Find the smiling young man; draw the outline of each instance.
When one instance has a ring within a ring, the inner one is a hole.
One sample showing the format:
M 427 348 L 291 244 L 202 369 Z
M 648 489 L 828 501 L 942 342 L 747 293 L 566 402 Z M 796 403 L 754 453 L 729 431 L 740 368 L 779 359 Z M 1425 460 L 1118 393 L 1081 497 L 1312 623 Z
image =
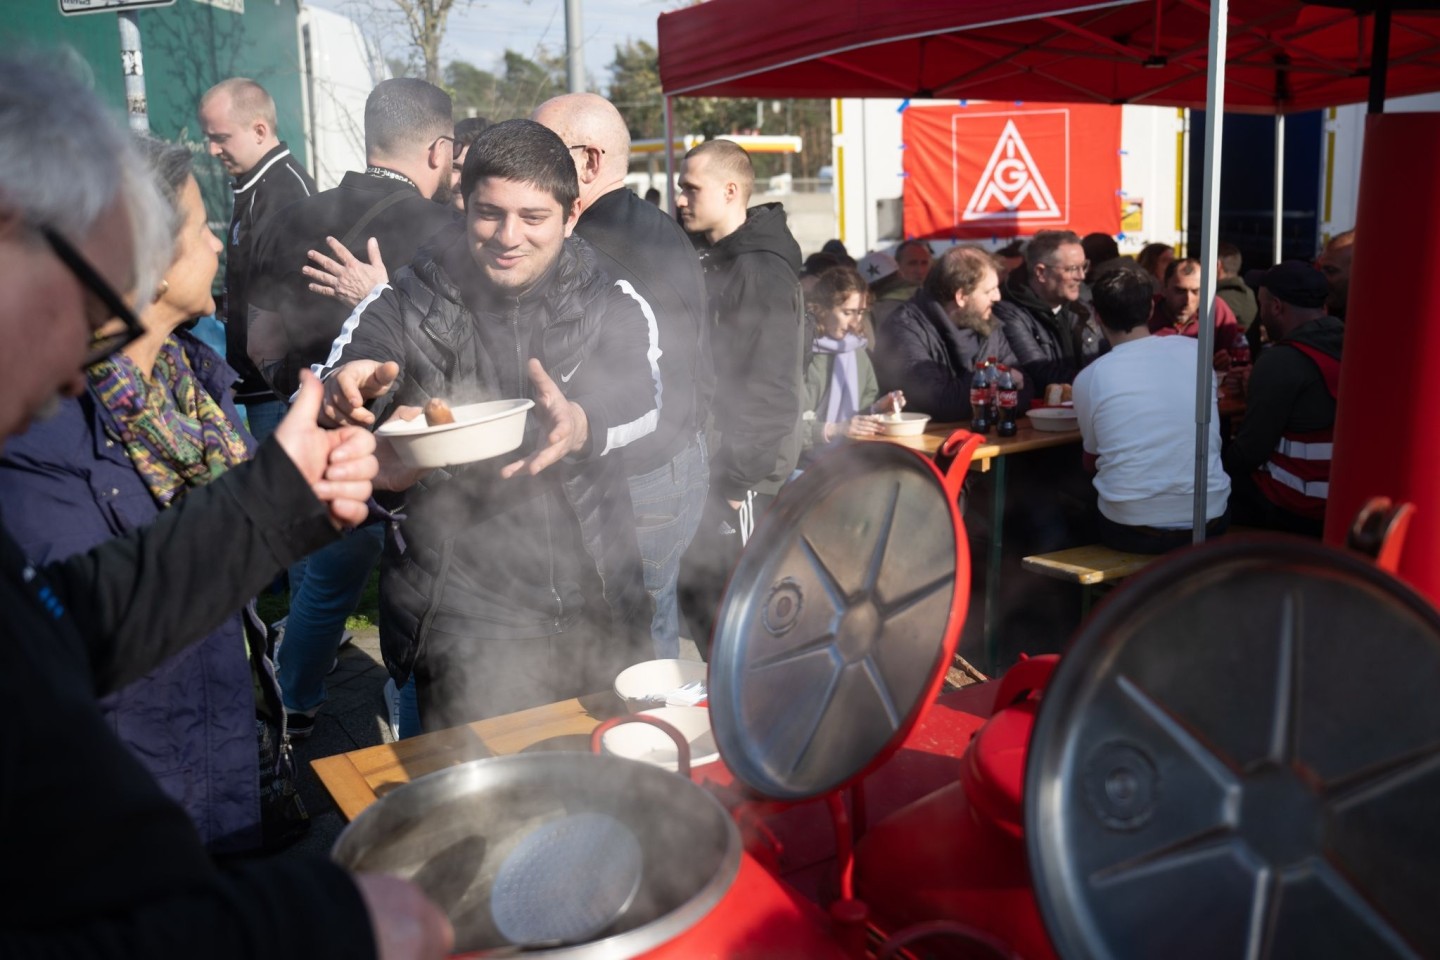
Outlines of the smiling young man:
M 593 250 L 580 239 L 569 239 L 579 213 L 576 166 L 564 141 L 534 121 L 512 120 L 488 128 L 472 144 L 461 177 L 467 208 L 465 231 L 421 254 L 347 319 L 325 368 L 327 416 L 366 425 L 376 417 L 363 403 L 388 394 L 402 409 L 440 398 L 455 406 L 500 398 L 534 399 L 521 453 L 414 477 L 395 470 L 381 485 L 405 490 L 404 519 L 394 526 L 382 561 L 381 638 L 387 664 L 399 685 L 414 672 L 424 727 L 434 729 L 608 688 L 619 668 L 648 656 L 652 604 L 643 582 L 625 465 L 616 453 L 655 429 L 660 375 L 652 352 L 648 303 L 615 285 L 597 268 Z

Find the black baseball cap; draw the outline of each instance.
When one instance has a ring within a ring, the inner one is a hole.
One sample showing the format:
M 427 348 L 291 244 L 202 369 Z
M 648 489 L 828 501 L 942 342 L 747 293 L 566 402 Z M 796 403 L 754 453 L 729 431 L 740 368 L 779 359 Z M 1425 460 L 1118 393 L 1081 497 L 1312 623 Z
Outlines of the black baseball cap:
M 1258 286 L 1269 290 L 1271 295 L 1290 305 L 1303 308 L 1317 308 L 1325 305 L 1329 294 L 1329 286 L 1325 276 L 1311 264 L 1298 260 L 1287 260 L 1269 269 L 1259 280 Z

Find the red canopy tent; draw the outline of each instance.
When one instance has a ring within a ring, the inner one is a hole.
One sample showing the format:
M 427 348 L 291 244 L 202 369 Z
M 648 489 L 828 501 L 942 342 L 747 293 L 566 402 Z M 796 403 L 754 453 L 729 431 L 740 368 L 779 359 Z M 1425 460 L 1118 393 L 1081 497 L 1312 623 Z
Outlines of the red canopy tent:
M 1078 6 L 1064 0 L 844 0 L 821 7 L 756 0 L 715 0 L 659 16 L 661 85 L 668 96 L 787 97 L 873 97 L 1073 101 L 1205 108 L 1210 6 L 1205 0 L 1135 0 Z M 1372 14 L 1287 0 L 1235 0 L 1230 6 L 1225 109 L 1232 112 L 1289 113 L 1366 100 L 1376 19 Z M 1440 16 L 1397 12 L 1391 16 L 1386 90 L 1391 97 L 1440 89 Z
M 1200 0 L 1131 0 L 1083 4 L 1068 0 L 838 0 L 823 8 L 758 0 L 714 0 L 659 16 L 659 61 L 670 143 L 670 96 L 792 97 L 907 97 L 1092 102 L 1205 108 L 1205 165 L 1201 264 L 1216 262 L 1219 166 L 1224 111 L 1276 113 L 1277 143 L 1283 138 L 1283 114 L 1369 99 L 1371 113 L 1381 113 L 1385 98 L 1440 90 L 1440 24 L 1436 0 Z M 1206 268 L 1201 296 L 1208 318 L 1200 325 L 1196 393 L 1195 540 L 1204 540 L 1213 301 L 1216 279 Z M 1438 518 L 1426 533 L 1436 543 L 1412 552 L 1405 564 L 1421 569 L 1433 597 L 1440 599 L 1440 524 Z M 1440 472 L 1439 458 L 1367 486 L 1423 491 Z M 1326 537 L 1335 541 L 1348 518 L 1331 517 Z M 1365 258 L 1357 256 L 1352 294 L 1361 289 Z M 1344 382 L 1359 379 L 1353 363 Z M 1277 148 L 1277 197 L 1282 152 Z

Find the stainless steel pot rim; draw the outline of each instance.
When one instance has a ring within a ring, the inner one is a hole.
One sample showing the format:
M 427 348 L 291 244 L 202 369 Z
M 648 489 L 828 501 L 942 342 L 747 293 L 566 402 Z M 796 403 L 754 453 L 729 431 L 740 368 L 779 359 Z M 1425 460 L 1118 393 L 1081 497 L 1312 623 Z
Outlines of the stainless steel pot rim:
M 724 826 L 725 848 L 718 866 L 704 884 L 684 903 L 650 922 L 600 940 L 548 949 L 526 949 L 523 956 L 585 960 L 624 960 L 644 953 L 671 941 L 702 920 L 722 900 L 732 886 L 741 866 L 742 848 L 739 832 L 727 810 L 713 795 L 686 778 L 647 763 L 608 755 L 560 751 L 545 753 L 515 755 L 474 760 L 422 776 L 378 800 L 343 830 L 332 850 L 332 858 L 345 865 L 359 852 L 347 849 L 363 838 L 367 823 L 383 814 L 386 803 L 396 798 L 411 799 L 427 796 L 449 780 L 464 782 L 490 770 L 527 767 L 558 768 L 562 763 L 573 770 L 576 765 L 597 771 L 622 772 L 625 776 L 653 782 L 689 810 L 704 809 Z M 430 803 L 415 801 L 417 814 L 442 799 L 437 797 Z

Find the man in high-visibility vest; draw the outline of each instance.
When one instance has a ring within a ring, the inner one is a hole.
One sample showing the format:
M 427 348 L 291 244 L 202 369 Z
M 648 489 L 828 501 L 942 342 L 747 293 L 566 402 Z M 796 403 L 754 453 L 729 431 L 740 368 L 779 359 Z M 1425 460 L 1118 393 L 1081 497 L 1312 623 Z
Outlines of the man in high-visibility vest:
M 1324 274 L 1302 261 L 1287 261 L 1270 269 L 1259 282 L 1259 317 L 1272 343 L 1260 356 L 1248 379 L 1246 415 L 1238 433 L 1224 453 L 1224 464 L 1233 481 L 1232 516 L 1237 524 L 1270 528 L 1320 537 L 1327 501 L 1344 323 L 1326 312 L 1328 285 Z

